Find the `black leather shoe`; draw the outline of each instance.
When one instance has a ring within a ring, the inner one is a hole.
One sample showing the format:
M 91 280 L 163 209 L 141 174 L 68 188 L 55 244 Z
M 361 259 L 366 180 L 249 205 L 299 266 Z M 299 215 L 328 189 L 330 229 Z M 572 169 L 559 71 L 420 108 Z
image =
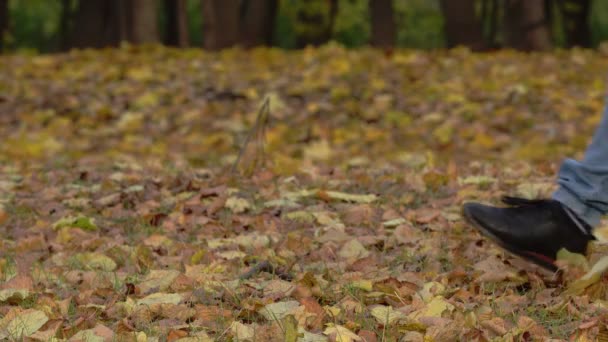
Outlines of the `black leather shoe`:
M 484 235 L 508 251 L 552 271 L 557 271 L 555 261 L 557 253 L 562 247 L 571 252 L 585 254 L 588 242 L 595 238 L 591 234 L 591 227 L 568 211 L 560 202 L 553 200 L 532 200 L 510 197 L 503 197 L 502 201 L 511 207 L 504 208 L 489 206 L 477 203 L 466 203 L 463 207 L 464 217 Z

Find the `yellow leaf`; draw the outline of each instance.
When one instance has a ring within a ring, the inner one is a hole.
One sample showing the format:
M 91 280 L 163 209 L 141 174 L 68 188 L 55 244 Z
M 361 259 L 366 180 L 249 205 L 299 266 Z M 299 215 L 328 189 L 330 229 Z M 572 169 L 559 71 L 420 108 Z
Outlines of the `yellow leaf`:
M 398 219 L 394 219 L 383 222 L 383 226 L 387 228 L 394 228 L 398 226 L 403 224 L 408 223 L 406 219 L 402 218 L 396 218 Z
M 245 199 L 238 197 L 230 197 L 226 200 L 225 207 L 227 208 L 234 213 L 237 214 L 243 213 L 248 210 L 252 209 L 252 205 Z
M 339 307 L 333 306 L 325 306 L 323 307 L 327 314 L 332 317 L 336 317 L 341 313 L 341 309 Z
M 395 311 L 391 306 L 378 305 L 371 309 L 371 313 L 374 318 L 382 325 L 386 326 L 398 320 L 407 317 L 403 313 L 399 311 Z
M 226 251 L 218 253 L 219 256 L 225 259 L 230 260 L 243 258 L 247 256 L 247 254 L 241 251 Z
M 60 219 L 53 224 L 53 229 L 58 230 L 65 227 L 74 227 L 79 228 L 86 231 L 94 231 L 98 229 L 94 219 L 83 215 L 77 216 L 68 216 Z
M 312 213 L 308 211 L 300 210 L 297 211 L 295 211 L 287 213 L 282 216 L 286 218 L 286 219 L 298 222 L 305 223 L 310 223 L 314 222 L 315 218 Z
M 137 301 L 137 305 L 143 305 L 164 304 L 173 304 L 177 305 L 182 299 L 182 295 L 175 293 L 154 293 L 147 296 Z
M 373 282 L 370 280 L 356 280 L 358 281 L 354 281 L 350 284 L 354 287 L 368 292 L 372 291 L 373 287 Z
M 253 341 L 253 340 L 255 336 L 255 329 L 251 326 L 253 325 L 246 325 L 237 321 L 234 321 L 230 327 L 233 336 L 239 341 Z
M 334 325 L 333 323 L 329 323 L 327 328 L 322 332 L 326 335 L 330 336 L 335 336 L 334 342 L 346 342 L 361 341 L 361 338 L 353 332 L 347 328 L 343 326 L 339 325 Z
M 194 253 L 191 258 L 191 264 L 199 264 L 200 262 L 207 253 L 206 252 L 206 251 L 201 249 Z
M 48 318 L 44 312 L 32 309 L 26 309 L 28 310 L 8 312 L 0 322 L 0 339 L 20 340 L 33 334 L 41 328 L 48 320 Z
M 378 196 L 371 194 L 366 195 L 350 194 L 341 192 L 333 191 L 325 191 L 324 194 L 326 194 L 329 198 L 346 202 L 350 202 L 366 204 L 371 203 L 377 200 Z
M 321 140 L 323 141 L 316 142 L 309 145 L 304 149 L 304 155 L 306 159 L 317 161 L 325 161 L 330 159 L 332 155 L 332 151 L 331 148 L 326 140 Z
M 493 184 L 496 180 L 495 178 L 487 176 L 468 176 L 470 177 L 462 178 L 458 178 L 458 183 L 461 185 L 467 185 L 472 184 L 474 185 L 485 186 Z
M 451 303 L 447 302 L 444 297 L 440 296 L 435 296 L 426 306 L 426 307 L 420 310 L 414 312 L 409 316 L 412 318 L 417 319 L 421 317 L 442 317 L 442 314 L 446 311 L 451 311 L 455 308 Z
M 582 267 L 585 271 L 589 271 L 589 265 L 587 260 L 585 256 L 581 254 L 571 252 L 564 248 L 563 248 L 558 251 L 557 256 L 557 261 L 565 261 L 570 265 Z
M 0 290 L 0 302 L 15 301 L 21 301 L 29 296 L 29 291 L 26 289 L 12 289 L 8 288 L 10 289 L 4 289 Z
M 280 320 L 291 313 L 301 305 L 298 301 L 285 301 L 281 302 L 269 304 L 257 311 L 264 317 L 269 321 Z
M 300 334 L 298 332 L 298 322 L 293 315 L 288 315 L 282 319 L 282 324 L 284 332 L 284 337 L 283 341 L 288 342 L 297 342 L 298 338 Z
M 565 292 L 569 294 L 577 295 L 582 293 L 585 289 L 591 285 L 597 283 L 601 279 L 601 275 L 608 269 L 608 256 L 604 256 L 595 263 L 591 269 L 587 273 L 577 280 L 572 283 Z

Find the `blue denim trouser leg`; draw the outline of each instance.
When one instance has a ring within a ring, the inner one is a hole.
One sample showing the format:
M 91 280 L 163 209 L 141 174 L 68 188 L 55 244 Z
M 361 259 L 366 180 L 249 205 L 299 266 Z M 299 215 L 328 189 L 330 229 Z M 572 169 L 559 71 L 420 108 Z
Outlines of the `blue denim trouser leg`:
M 588 147 L 582 161 L 577 161 L 570 159 L 566 159 L 561 166 L 558 176 L 559 189 L 553 194 L 553 198 L 569 208 L 593 228 L 599 224 L 601 215 L 608 213 L 608 99 L 600 125 L 597 129 L 591 143 Z

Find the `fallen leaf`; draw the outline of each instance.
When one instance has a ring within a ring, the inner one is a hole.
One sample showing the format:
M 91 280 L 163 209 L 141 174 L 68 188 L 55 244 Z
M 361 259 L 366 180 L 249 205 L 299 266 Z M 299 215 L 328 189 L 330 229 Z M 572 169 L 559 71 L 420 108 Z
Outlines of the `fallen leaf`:
M 234 321 L 230 327 L 233 336 L 239 341 L 253 341 L 255 336 L 255 328 L 251 325 L 246 325 L 240 322 Z
M 347 328 L 341 325 L 336 325 L 332 323 L 329 323 L 327 328 L 326 328 L 323 333 L 331 337 L 333 341 L 338 342 L 346 342 L 361 341 L 361 338 L 356 334 Z
M 80 216 L 68 216 L 61 219 L 57 221 L 53 224 L 53 229 L 58 230 L 65 227 L 74 227 L 79 228 L 86 231 L 96 231 L 98 228 L 96 224 L 94 219 L 82 215 Z
M 342 258 L 350 260 L 354 260 L 362 258 L 369 256 L 369 251 L 356 239 L 352 239 L 345 243 L 342 247 L 338 253 L 338 255 Z
M 105 342 L 109 342 L 113 341 L 115 337 L 114 332 L 105 326 L 98 323 L 94 328 L 80 331 L 71 337 L 68 341 L 74 341 L 74 342 L 78 341 Z
M 371 313 L 378 323 L 387 326 L 393 323 L 398 320 L 407 317 L 403 313 L 399 311 L 395 311 L 391 306 L 377 305 L 371 309 Z
M 43 311 L 32 309 L 27 309 L 11 315 L 7 313 L 0 321 L 0 338 L 3 339 L 19 340 L 30 336 L 40 329 L 49 319 Z
M 604 256 L 596 262 L 588 272 L 580 278 L 571 283 L 566 291 L 567 294 L 576 295 L 580 294 L 588 287 L 596 283 L 600 280 L 602 275 L 608 268 L 608 256 Z
M 266 320 L 271 321 L 280 320 L 289 314 L 301 305 L 298 301 L 283 301 L 285 302 L 280 302 L 269 304 L 258 310 L 258 311 Z
M 96 270 L 105 271 L 109 272 L 115 270 L 117 266 L 113 260 L 107 256 L 100 253 L 82 253 L 75 255 L 75 261 L 76 259 L 83 269 L 89 269 Z
M 143 294 L 153 289 L 157 289 L 157 291 L 165 291 L 180 274 L 180 272 L 176 270 L 151 270 L 142 281 L 142 282 L 138 285 Z
M 378 196 L 373 194 L 363 195 L 354 194 L 350 194 L 342 192 L 332 191 L 321 191 L 318 193 L 321 193 L 329 198 L 334 200 L 338 200 L 346 202 L 358 203 L 367 204 L 374 202 L 378 199 Z
M 153 293 L 137 301 L 137 305 L 143 305 L 164 304 L 178 304 L 182 299 L 182 295 L 175 293 Z
M 253 208 L 249 201 L 243 198 L 237 197 L 229 197 L 226 201 L 225 203 L 225 207 L 235 214 L 238 214 L 243 213 Z

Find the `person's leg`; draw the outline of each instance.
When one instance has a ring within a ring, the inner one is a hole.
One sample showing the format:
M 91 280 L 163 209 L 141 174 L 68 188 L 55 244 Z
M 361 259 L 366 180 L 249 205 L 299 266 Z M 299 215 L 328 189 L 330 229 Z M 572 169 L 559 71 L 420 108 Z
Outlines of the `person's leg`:
M 608 212 L 608 99 L 600 125 L 597 129 L 591 143 L 588 147 L 582 161 L 568 159 L 563 162 L 558 175 L 559 189 L 554 193 L 553 198 L 572 210 L 576 215 L 592 227 L 598 226 L 600 220 L 600 216 Z

